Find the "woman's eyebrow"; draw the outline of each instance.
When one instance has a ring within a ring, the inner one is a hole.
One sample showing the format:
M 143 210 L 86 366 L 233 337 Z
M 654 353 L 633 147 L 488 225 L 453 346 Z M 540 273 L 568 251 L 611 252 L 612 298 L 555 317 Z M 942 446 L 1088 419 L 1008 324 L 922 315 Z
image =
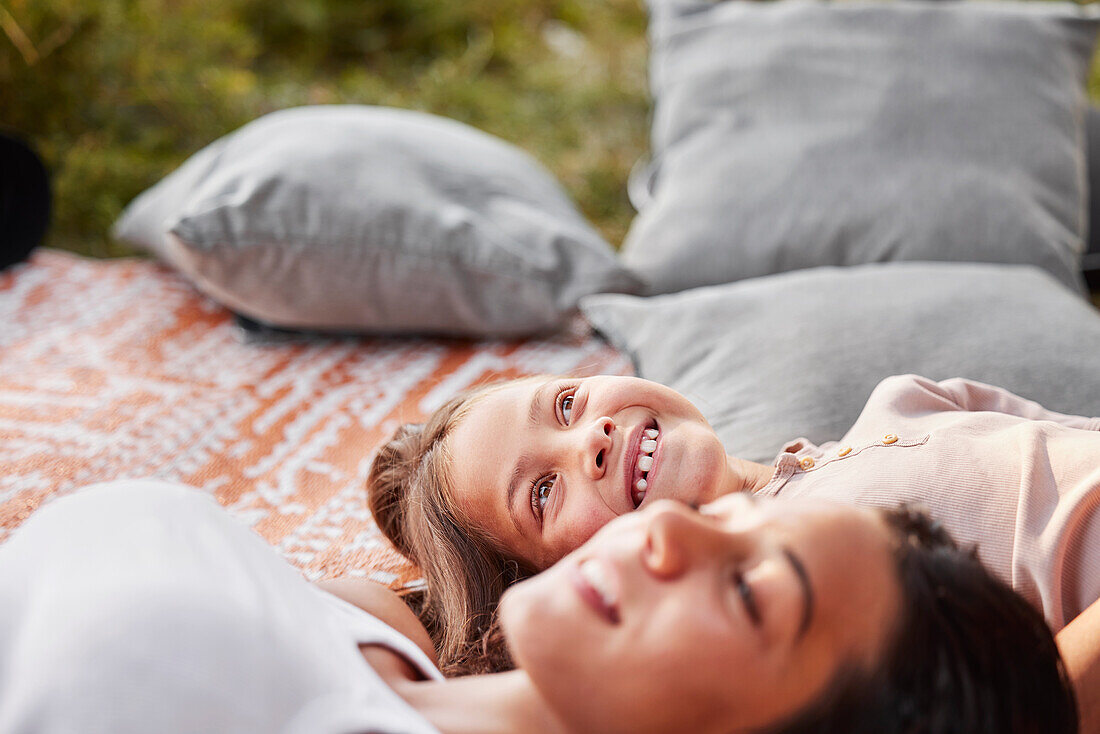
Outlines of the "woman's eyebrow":
M 800 582 L 803 593 L 803 613 L 798 632 L 796 636 L 796 641 L 800 640 L 806 633 L 812 621 L 814 606 L 814 593 L 805 566 L 790 548 L 785 547 L 781 550 L 790 564 Z

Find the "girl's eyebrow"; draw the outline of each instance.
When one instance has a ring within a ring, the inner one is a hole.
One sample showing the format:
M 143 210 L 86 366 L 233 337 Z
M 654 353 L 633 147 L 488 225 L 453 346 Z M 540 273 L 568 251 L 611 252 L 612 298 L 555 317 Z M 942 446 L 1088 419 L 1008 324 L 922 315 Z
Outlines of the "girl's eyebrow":
M 521 525 L 519 514 L 516 507 L 516 498 L 519 488 L 523 482 L 524 478 L 528 472 L 531 463 L 528 457 L 525 455 L 520 457 L 511 474 L 508 485 L 506 497 L 506 502 L 509 515 L 518 533 L 522 536 L 527 536 Z
M 554 383 L 553 381 L 547 381 L 536 390 L 532 398 L 529 408 L 527 419 L 529 425 L 533 427 L 537 426 L 539 418 L 544 412 L 543 405 L 547 399 Z

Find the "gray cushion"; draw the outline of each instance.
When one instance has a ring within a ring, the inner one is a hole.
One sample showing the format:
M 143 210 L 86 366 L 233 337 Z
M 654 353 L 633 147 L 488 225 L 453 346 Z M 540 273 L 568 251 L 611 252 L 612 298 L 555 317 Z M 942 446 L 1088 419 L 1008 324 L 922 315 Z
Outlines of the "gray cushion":
M 632 358 L 639 375 L 674 387 L 695 402 L 714 425 L 730 453 L 758 461 L 771 461 L 783 442 L 803 435 L 815 442 L 839 439 L 856 418 L 875 385 L 890 374 L 917 373 L 937 380 L 959 376 L 999 385 L 1060 412 L 1100 416 L 1100 314 L 1041 270 L 1025 266 L 923 263 L 889 263 L 840 268 L 817 268 L 649 298 L 609 295 L 582 300 L 582 311 L 595 328 Z
M 623 248 L 624 261 L 651 282 L 651 291 L 659 293 L 809 267 L 901 260 L 1000 262 L 1038 265 L 1071 287 L 1080 288 L 1079 260 L 1086 231 L 1085 154 L 1083 148 L 1084 83 L 1097 31 L 1095 13 L 1063 3 L 878 2 L 694 2 L 651 0 L 651 90 L 656 102 L 651 141 L 655 162 L 630 187 L 640 209 Z
M 285 327 L 398 333 L 419 332 L 471 335 L 513 335 L 549 330 L 561 325 L 583 295 L 608 291 L 635 291 L 640 284 L 622 268 L 610 246 L 587 224 L 552 176 L 519 148 L 457 122 L 411 111 L 359 106 L 293 108 L 265 116 L 203 150 L 131 204 L 115 226 L 116 236 L 154 251 L 193 279 L 197 286 L 223 304 L 258 321 Z

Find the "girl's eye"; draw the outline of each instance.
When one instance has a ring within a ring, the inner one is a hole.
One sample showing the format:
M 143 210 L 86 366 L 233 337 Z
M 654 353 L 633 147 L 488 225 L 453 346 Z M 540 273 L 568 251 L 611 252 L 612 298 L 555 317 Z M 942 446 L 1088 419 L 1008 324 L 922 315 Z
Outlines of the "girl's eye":
M 575 394 L 577 390 L 577 385 L 570 385 L 559 390 L 556 400 L 558 411 L 564 424 L 569 425 L 572 419 L 572 412 L 575 400 Z
M 545 506 L 550 498 L 554 483 L 554 479 L 549 477 L 537 480 L 532 484 L 531 493 L 531 502 L 532 508 L 537 518 L 541 520 Z
M 561 399 L 561 413 L 566 424 L 570 423 L 573 403 L 574 399 L 573 395 L 567 395 Z

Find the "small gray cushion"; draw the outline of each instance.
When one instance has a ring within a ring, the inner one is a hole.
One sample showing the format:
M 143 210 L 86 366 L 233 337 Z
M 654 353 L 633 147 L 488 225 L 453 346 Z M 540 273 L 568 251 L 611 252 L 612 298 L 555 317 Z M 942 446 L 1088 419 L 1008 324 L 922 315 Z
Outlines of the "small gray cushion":
M 601 292 L 636 292 L 640 283 L 620 265 L 612 249 L 584 220 L 553 177 L 519 148 L 457 122 L 412 111 L 360 106 L 327 106 L 291 109 L 267 115 L 202 150 L 127 207 L 114 230 L 119 238 L 152 250 L 184 272 L 211 297 L 252 319 L 282 327 L 398 333 L 421 332 L 467 335 L 515 335 L 554 329 L 575 311 L 580 296 Z
M 651 90 L 656 102 L 651 142 L 655 161 L 630 187 L 640 211 L 623 246 L 624 260 L 661 293 L 808 267 L 900 260 L 996 262 L 1038 265 L 1073 288 L 1080 288 L 1079 260 L 1086 231 L 1085 153 L 1083 147 L 1084 83 L 1097 31 L 1095 14 L 1064 3 L 876 2 L 696 2 L 651 0 Z
M 595 328 L 631 357 L 640 376 L 672 386 L 696 403 L 710 421 L 731 453 L 756 461 L 771 461 L 783 443 L 801 435 L 815 442 L 839 439 L 854 422 L 875 385 L 890 374 L 917 373 L 933 379 L 963 377 L 999 385 L 1060 412 L 1099 416 L 1100 407 L 1100 314 L 1041 270 L 1026 266 L 923 263 L 889 263 L 840 268 L 817 268 L 650 298 L 609 295 L 582 300 L 582 311 Z

